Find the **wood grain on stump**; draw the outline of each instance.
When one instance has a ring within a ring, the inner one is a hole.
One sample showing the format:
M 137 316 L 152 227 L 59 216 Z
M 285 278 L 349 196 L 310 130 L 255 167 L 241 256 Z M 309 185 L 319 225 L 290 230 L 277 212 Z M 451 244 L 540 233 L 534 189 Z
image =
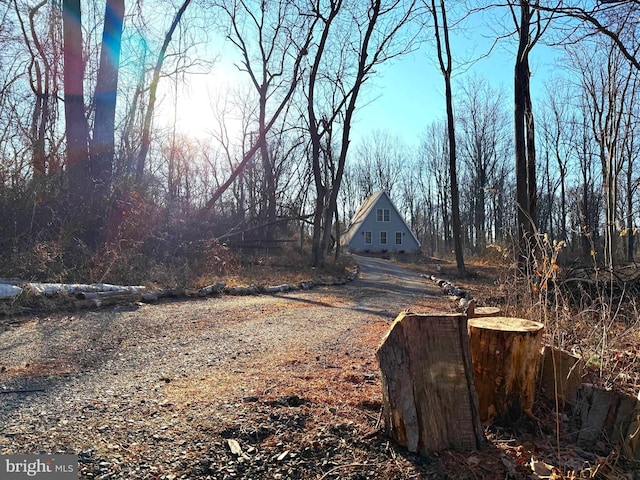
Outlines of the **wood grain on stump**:
M 534 401 L 536 382 L 543 330 L 543 324 L 519 318 L 503 317 L 485 317 L 468 320 L 469 337 L 475 384 L 478 397 L 480 418 L 483 423 L 490 423 L 495 420 L 511 421 L 519 417 L 523 412 L 530 415 Z
M 463 314 L 423 314 L 401 313 L 390 328 L 376 354 L 381 370 L 383 394 L 383 409 L 386 429 L 388 434 L 411 452 L 427 453 L 448 448 L 463 450 L 474 450 L 479 448 L 485 440 L 478 414 L 477 399 L 474 388 L 467 329 L 467 317 Z

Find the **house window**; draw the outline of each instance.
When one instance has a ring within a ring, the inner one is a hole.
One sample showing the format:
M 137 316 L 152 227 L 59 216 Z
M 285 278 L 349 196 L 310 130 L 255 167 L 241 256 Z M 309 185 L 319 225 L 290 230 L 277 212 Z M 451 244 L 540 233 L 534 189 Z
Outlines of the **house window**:
M 403 241 L 402 239 L 403 235 L 402 232 L 395 232 L 395 244 L 398 245 L 402 245 Z
M 376 218 L 378 222 L 389 222 L 390 220 L 390 213 L 389 209 L 384 209 L 380 208 L 376 210 Z
M 381 233 L 380 231 L 380 244 L 382 245 L 386 245 L 387 243 L 387 233 L 386 231 L 382 231 Z
M 365 244 L 369 244 L 368 245 L 372 244 L 372 232 L 368 231 L 367 231 L 365 232 L 364 233 L 364 238 Z

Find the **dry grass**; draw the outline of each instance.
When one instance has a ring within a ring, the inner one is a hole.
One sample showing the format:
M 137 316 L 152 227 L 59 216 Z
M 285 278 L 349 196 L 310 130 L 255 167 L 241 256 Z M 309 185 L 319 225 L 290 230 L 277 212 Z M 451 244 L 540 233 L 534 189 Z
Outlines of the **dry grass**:
M 640 324 L 639 306 L 637 302 L 636 279 L 625 272 L 628 268 L 622 267 L 615 277 L 622 280 L 619 287 L 613 288 L 609 276 L 595 267 L 582 268 L 585 289 L 575 279 L 575 270 L 567 271 L 558 261 L 560 250 L 555 244 L 546 246 L 547 255 L 542 258 L 531 276 L 527 277 L 517 270 L 514 265 L 493 255 L 489 258 L 471 258 L 466 261 L 467 275 L 460 277 L 452 259 L 430 258 L 415 262 L 410 259 L 395 259 L 402 265 L 421 273 L 451 280 L 457 285 L 469 291 L 479 305 L 500 307 L 505 315 L 539 321 L 545 325 L 545 343 L 571 352 L 581 357 L 586 362 L 585 381 L 609 389 L 621 390 L 635 396 L 640 389 L 640 334 L 638 328 Z M 589 274 L 601 276 L 599 286 L 595 286 Z M 564 282 L 570 276 L 573 282 Z

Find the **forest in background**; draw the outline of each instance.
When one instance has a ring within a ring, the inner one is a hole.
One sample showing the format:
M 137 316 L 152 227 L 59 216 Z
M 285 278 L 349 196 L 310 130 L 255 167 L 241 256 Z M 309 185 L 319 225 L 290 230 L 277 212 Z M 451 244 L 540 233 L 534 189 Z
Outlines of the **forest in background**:
M 634 261 L 640 172 L 634 165 L 638 145 L 638 1 L 564 2 L 523 1 L 459 3 L 454 6 L 427 0 L 182 1 L 103 2 L 10 0 L 0 5 L 0 211 L 0 276 L 39 280 L 144 282 L 160 270 L 182 271 L 185 279 L 207 266 L 221 274 L 231 248 L 257 244 L 266 247 L 293 240 L 306 252 L 309 265 L 320 266 L 333 257 L 334 242 L 361 201 L 378 190 L 387 190 L 430 256 L 456 254 L 459 266 L 463 256 L 484 255 L 488 247 L 517 246 L 518 258 L 526 257 L 540 237 L 563 247 L 567 260 L 608 265 Z M 446 89 L 448 117 L 428 124 L 418 147 L 405 145 L 394 135 L 379 129 L 352 145 L 353 115 L 381 67 L 424 43 L 433 46 L 433 61 L 439 64 Z M 208 101 L 217 112 L 207 137 L 185 135 L 178 127 L 178 120 L 159 122 L 159 97 L 174 92 L 174 105 L 181 100 L 177 91 L 195 75 L 218 75 L 215 45 L 232 50 L 247 83 Z M 464 74 L 464 64 L 449 47 L 449 33 L 481 13 L 495 11 L 511 22 L 486 26 L 486 35 L 514 46 L 514 91 L 511 99 L 483 78 Z M 547 82 L 545 95 L 532 99 L 528 54 L 542 42 L 562 52 L 555 80 Z

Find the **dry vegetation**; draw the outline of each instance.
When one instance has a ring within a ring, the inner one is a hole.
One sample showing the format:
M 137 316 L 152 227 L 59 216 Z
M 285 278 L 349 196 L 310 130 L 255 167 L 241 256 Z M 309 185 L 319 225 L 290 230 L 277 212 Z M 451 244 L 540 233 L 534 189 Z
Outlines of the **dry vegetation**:
M 213 439 L 209 446 L 194 454 L 217 458 L 204 469 L 221 473 L 210 478 L 265 478 L 267 469 L 276 469 L 281 478 L 361 478 L 392 479 L 400 478 L 503 479 L 553 478 L 558 479 L 591 478 L 614 480 L 633 478 L 634 466 L 601 441 L 591 453 L 576 447 L 567 435 L 566 412 L 557 410 L 552 402 L 539 401 L 534 412 L 538 420 L 487 429 L 488 447 L 482 451 L 465 454 L 447 451 L 429 458 L 419 458 L 394 445 L 382 434 L 379 415 L 381 392 L 373 353 L 390 323 L 379 319 L 360 325 L 331 346 L 289 348 L 267 357 L 233 358 L 234 367 L 243 371 L 243 384 L 229 367 L 212 368 L 205 374 L 173 379 L 163 389 L 163 401 L 171 406 L 166 415 L 189 416 L 195 411 L 220 408 L 228 417 L 215 417 L 197 427 Z M 468 260 L 468 275 L 457 278 L 455 265 L 446 259 L 396 257 L 392 260 L 421 274 L 443 276 L 468 290 L 482 306 L 500 306 L 506 314 L 542 321 L 546 326 L 546 342 L 580 354 L 587 364 L 584 381 L 636 395 L 640 385 L 636 360 L 640 354 L 635 299 L 635 277 L 623 268 L 615 281 L 594 269 L 600 278 L 594 280 L 588 267 L 581 270 L 561 266 L 556 252 L 552 251 L 531 276 L 523 276 L 499 256 Z M 206 261 L 198 266 L 197 275 L 190 276 L 193 285 L 204 285 L 220 278 L 237 285 L 271 285 L 341 275 L 352 268 L 349 260 L 318 272 L 310 268 L 297 246 L 237 253 L 222 245 L 210 245 Z M 57 364 L 40 364 L 46 371 L 29 371 L 39 364 L 10 368 L 3 372 L 15 377 L 60 374 Z M 324 293 L 315 295 L 313 303 L 334 305 L 360 298 L 361 292 L 350 287 L 334 298 Z M 260 316 L 279 318 L 307 304 L 286 302 L 261 307 Z M 417 301 L 411 308 L 423 311 L 452 310 L 454 305 L 444 296 Z M 102 474 L 94 462 L 109 460 L 109 451 L 91 453 L 93 460 L 87 460 L 85 473 Z M 229 449 L 228 440 L 238 440 L 251 459 L 241 463 Z M 209 318 L 197 316 L 192 327 L 205 332 L 215 325 Z M 211 398 L 244 398 L 241 404 L 212 405 Z M 177 470 L 178 478 L 208 478 L 196 470 Z M 197 441 L 197 435 L 184 426 L 183 441 Z M 140 451 L 136 458 L 143 458 L 151 452 Z M 532 466 L 541 470 L 532 477 Z
M 474 257 L 466 260 L 467 274 L 460 278 L 453 260 L 442 258 L 395 258 L 401 265 L 424 274 L 440 276 L 455 280 L 456 284 L 468 290 L 480 305 L 500 307 L 505 314 L 538 321 L 544 324 L 548 344 L 573 352 L 585 359 L 589 368 L 587 381 L 610 388 L 623 389 L 636 396 L 640 388 L 640 374 L 635 365 L 640 339 L 638 300 L 640 296 L 640 270 L 636 264 L 622 264 L 610 272 L 597 266 L 595 255 L 592 264 L 576 263 L 564 257 L 562 243 L 550 243 L 543 237 L 538 246 L 536 263 L 526 275 L 511 261 L 513 257 L 508 250 L 492 246 L 484 257 Z
M 640 370 L 637 365 L 640 354 L 640 332 L 637 300 L 640 294 L 640 272 L 635 264 L 618 266 L 611 272 L 598 268 L 595 259 L 592 265 L 575 265 L 562 258 L 562 244 L 545 244 L 543 240 L 539 246 L 538 262 L 526 276 L 500 251 L 483 258 L 474 258 L 467 261 L 467 275 L 459 277 L 454 263 L 448 259 L 395 259 L 405 266 L 425 274 L 451 279 L 459 286 L 470 292 L 480 306 L 499 306 L 506 315 L 536 320 L 545 325 L 545 344 L 555 346 L 582 358 L 585 365 L 582 381 L 609 392 L 617 393 L 630 399 L 637 397 L 640 390 Z M 557 405 L 539 398 L 536 403 L 537 424 L 512 425 L 488 428 L 488 439 L 504 453 L 529 468 L 531 458 L 555 458 L 550 463 L 563 468 L 547 472 L 550 476 L 534 476 L 530 478 L 591 478 L 614 479 L 639 478 L 638 462 L 622 458 L 616 444 L 600 441 L 592 448 L 598 460 L 591 468 L 580 469 L 581 449 L 572 443 L 568 418 L 571 414 L 569 405 Z M 548 441 L 554 435 L 557 440 Z

